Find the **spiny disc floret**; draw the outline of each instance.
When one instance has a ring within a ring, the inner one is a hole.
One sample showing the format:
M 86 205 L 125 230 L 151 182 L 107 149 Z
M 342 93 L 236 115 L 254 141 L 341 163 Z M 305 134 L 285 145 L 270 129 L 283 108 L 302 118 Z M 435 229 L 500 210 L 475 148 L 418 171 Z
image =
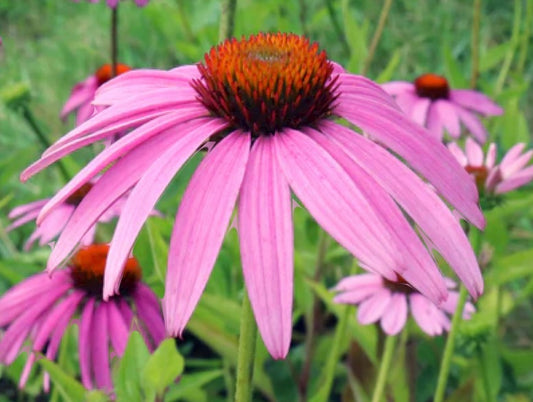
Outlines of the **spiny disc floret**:
M 311 44 L 308 39 L 293 34 L 275 33 L 261 33 L 248 38 L 228 40 L 213 48 L 205 56 L 205 61 L 197 66 L 203 78 L 193 81 L 193 86 L 199 95 L 199 100 L 212 114 L 226 119 L 232 128 L 250 131 L 255 136 L 272 134 L 286 127 L 295 128 L 312 125 L 318 120 L 329 116 L 332 112 L 337 95 L 337 87 L 336 78 L 332 78 L 333 66 L 327 59 L 326 52 L 318 50 L 318 43 Z

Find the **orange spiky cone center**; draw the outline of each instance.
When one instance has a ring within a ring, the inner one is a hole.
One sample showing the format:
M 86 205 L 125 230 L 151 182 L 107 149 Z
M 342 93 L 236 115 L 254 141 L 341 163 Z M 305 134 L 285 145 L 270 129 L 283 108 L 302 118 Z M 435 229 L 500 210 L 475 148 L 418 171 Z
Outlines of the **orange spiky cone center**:
M 76 287 L 93 295 L 101 297 L 103 286 L 104 271 L 109 250 L 109 245 L 105 244 L 92 244 L 81 249 L 75 254 L 70 263 L 71 271 L 71 277 Z M 141 278 L 141 270 L 136 259 L 131 256 L 126 262 L 123 272 L 123 277 L 120 287 L 120 295 L 126 295 L 132 292 Z
M 105 64 L 96 71 L 95 75 L 97 79 L 98 86 L 102 85 L 108 81 L 113 78 L 113 69 L 111 64 Z M 117 76 L 126 72 L 130 71 L 132 69 L 127 64 L 117 63 L 116 68 L 116 74 Z
M 416 92 L 420 97 L 424 97 L 429 98 L 433 100 L 440 99 L 447 99 L 449 96 L 449 86 L 448 82 L 445 77 L 435 74 L 429 73 L 421 75 L 417 78 L 414 83 Z
M 304 126 L 311 126 L 319 120 L 331 115 L 337 95 L 337 86 L 336 78 L 332 77 L 333 68 L 324 51 L 319 51 L 318 44 L 311 44 L 308 39 L 293 34 L 277 33 L 261 33 L 241 40 L 230 39 L 213 48 L 205 56 L 204 62 L 197 66 L 203 78 L 193 81 L 192 87 L 198 92 L 200 102 L 214 115 L 226 119 L 232 128 L 251 132 L 253 136 L 269 135 L 288 127 L 297 128 Z

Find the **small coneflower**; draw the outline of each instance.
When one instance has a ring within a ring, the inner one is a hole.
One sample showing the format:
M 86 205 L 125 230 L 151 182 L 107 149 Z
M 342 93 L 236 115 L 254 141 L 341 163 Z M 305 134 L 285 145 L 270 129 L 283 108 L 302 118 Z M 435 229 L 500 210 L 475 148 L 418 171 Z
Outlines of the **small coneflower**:
M 533 165 L 527 166 L 533 155 L 533 150 L 524 151 L 526 145 L 523 143 L 516 144 L 506 153 L 499 164 L 496 163 L 497 146 L 493 142 L 489 146 L 485 157 L 481 147 L 473 140 L 467 139 L 465 145 L 464 152 L 456 142 L 448 144 L 449 149 L 459 162 L 474 178 L 479 190 L 481 194 L 493 194 L 497 195 L 512 191 L 532 181 L 533 179 Z
M 79 328 L 78 339 L 79 360 L 82 383 L 88 389 L 112 390 L 110 366 L 111 355 L 123 355 L 131 330 L 137 330 L 142 334 L 149 349 L 153 351 L 165 336 L 164 325 L 157 296 L 147 286 L 140 282 L 141 270 L 133 256 L 128 258 L 123 268 L 124 274 L 119 296 L 112 297 L 107 301 L 102 300 L 103 274 L 109 246 L 95 243 L 78 251 L 65 269 L 51 276 L 45 273 L 34 275 L 8 290 L 0 299 L 0 327 L 5 329 L 0 338 L 0 363 L 10 365 L 28 344 L 29 355 L 20 378 L 20 387 L 24 387 L 38 355 L 42 354 L 52 361 L 56 357 L 61 340 L 69 324 L 76 322 Z M 49 377 L 45 374 L 45 391 L 49 390 Z
M 166 187 L 190 157 L 209 144 L 209 149 L 190 181 L 181 201 L 170 242 L 164 309 L 168 333 L 180 336 L 202 293 L 214 265 L 235 207 L 245 282 L 259 329 L 269 351 L 275 359 L 286 356 L 290 344 L 293 288 L 293 256 L 292 197 L 293 193 L 322 227 L 355 256 L 392 281 L 398 273 L 435 302 L 446 299 L 447 290 L 437 266 L 404 214 L 409 214 L 454 269 L 475 298 L 482 292 L 483 282 L 475 256 L 464 233 L 447 206 L 420 177 L 425 177 L 447 201 L 478 227 L 484 226 L 476 186 L 446 148 L 401 112 L 390 96 L 369 79 L 345 72 L 306 38 L 292 34 L 277 33 L 227 40 L 207 53 L 203 63 L 176 68 L 170 71 L 138 70 L 124 74 L 101 86 L 93 103 L 105 109 L 61 138 L 21 175 L 24 181 L 51 163 L 83 146 L 125 130 L 132 130 L 95 157 L 44 207 L 39 219 L 43 219 L 74 191 L 114 161 L 95 186 L 99 194 L 88 204 L 79 206 L 60 237 L 49 258 L 48 271 L 54 270 L 65 260 L 86 228 L 110 205 L 127 190 L 133 188 L 115 230 L 105 274 L 104 298 L 112 296 L 119 288 L 122 262 L 126 259 L 145 220 Z M 334 120 L 341 117 L 365 131 L 375 142 Z
M 119 0 L 106 0 L 106 3 L 108 7 L 113 8 L 113 9 L 117 7 Z M 134 0 L 135 4 L 139 7 L 143 7 L 148 4 L 149 0 Z M 92 3 L 97 3 L 100 1 L 98 0 L 86 0 Z M 81 0 L 72 0 L 75 2 L 79 2 Z
M 453 280 L 445 277 L 446 285 L 449 290 L 447 299 L 438 306 L 411 286 L 400 275 L 393 282 L 377 274 L 368 273 L 347 277 L 340 281 L 334 289 L 338 293 L 334 298 L 335 303 L 358 305 L 357 318 L 360 323 L 365 325 L 379 321 L 384 332 L 389 335 L 396 335 L 402 330 L 407 321 L 409 311 L 420 328 L 426 333 L 431 336 L 441 335 L 444 331 L 448 331 L 450 327 L 449 315 L 453 314 L 457 306 L 458 298 L 458 292 L 453 290 L 456 286 Z M 475 310 L 474 306 L 468 301 L 463 309 L 463 318 L 468 319 Z
M 114 77 L 111 64 L 105 64 L 98 69 L 95 73 L 83 81 L 76 84 L 73 88 L 70 95 L 62 109 L 60 116 L 64 121 L 71 112 L 76 112 L 76 126 L 82 123 L 92 116 L 94 112 L 94 108 L 92 104 L 97 88 Z M 119 75 L 131 70 L 131 67 L 121 63 L 118 63 L 116 67 L 116 74 Z
M 48 244 L 58 236 L 69 220 L 77 207 L 87 195 L 96 181 L 92 181 L 84 184 L 71 194 L 38 225 L 25 243 L 24 248 L 27 252 L 37 240 L 40 247 Z M 8 232 L 29 222 L 36 220 L 41 210 L 51 199 L 48 198 L 21 205 L 11 210 L 8 217 L 14 221 L 6 228 Z M 108 222 L 120 215 L 121 208 L 124 206 L 125 198 L 119 198 L 111 207 L 98 217 L 98 222 Z M 83 236 L 79 240 L 81 244 L 86 245 L 91 244 L 94 238 L 96 225 L 91 225 Z
M 501 115 L 504 110 L 485 95 L 477 91 L 466 89 L 451 89 L 445 77 L 429 73 L 419 76 L 413 83 L 401 81 L 390 82 L 382 85 L 385 90 L 394 97 L 401 109 L 416 122 L 425 127 L 437 138 L 441 141 L 445 128 L 452 138 L 459 138 L 461 134 L 460 121 L 479 143 L 485 143 L 487 136 L 486 130 L 476 114 L 487 116 Z

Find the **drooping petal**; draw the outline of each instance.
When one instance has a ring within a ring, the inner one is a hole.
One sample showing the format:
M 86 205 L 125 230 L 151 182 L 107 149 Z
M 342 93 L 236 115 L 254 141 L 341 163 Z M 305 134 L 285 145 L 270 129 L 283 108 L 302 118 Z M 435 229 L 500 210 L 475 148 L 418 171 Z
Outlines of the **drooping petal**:
M 444 128 L 443 123 L 436 107 L 432 104 L 429 108 L 428 113 L 426 125 L 428 130 L 432 137 L 439 141 L 442 141 Z
M 503 109 L 484 94 L 473 90 L 463 89 L 455 89 L 450 91 L 450 100 L 464 107 L 488 116 L 503 114 Z
M 437 303 L 447 299 L 447 290 L 441 274 L 437 266 L 425 247 L 404 216 L 402 212 L 383 188 L 340 147 L 325 135 L 309 128 L 306 133 L 332 155 L 335 159 L 349 175 L 353 182 L 369 201 L 385 225 L 395 248 L 401 256 L 402 265 L 392 267 L 395 271 L 403 276 L 405 280 L 429 298 Z
M 97 86 L 97 78 L 94 76 L 89 76 L 86 80 L 75 85 L 72 90 L 71 93 L 60 114 L 61 119 L 66 119 L 67 115 L 84 104 L 91 101 L 93 99 Z
M 273 138 L 264 136 L 257 139 L 252 150 L 242 185 L 238 210 L 238 228 L 244 276 L 248 293 L 259 329 L 266 346 L 274 359 L 285 358 L 290 345 L 292 322 L 293 276 L 293 236 L 292 213 L 290 189 L 276 158 L 273 147 Z
M 121 277 L 124 266 L 134 242 L 144 223 L 153 210 L 155 204 L 172 179 L 185 163 L 201 145 L 206 140 L 213 134 L 222 129 L 226 124 L 224 120 L 211 119 L 211 121 L 199 126 L 195 129 L 187 132 L 178 139 L 160 156 L 150 165 L 130 194 L 120 217 L 111 242 L 105 270 L 103 296 L 105 300 L 119 291 Z
M 400 161 L 378 145 L 345 127 L 331 122 L 324 122 L 321 127 L 321 131 L 338 142 L 347 154 L 352 158 L 376 180 L 400 205 L 416 222 L 432 242 L 465 284 L 471 295 L 476 299 L 483 291 L 483 282 L 477 261 L 469 242 L 458 222 L 444 203 L 420 178 Z M 472 181 L 468 175 L 467 180 Z
M 395 278 L 394 267 L 403 265 L 397 260 L 400 253 L 394 248 L 394 244 L 387 230 L 364 195 L 358 190 L 349 176 L 329 153 L 306 135 L 296 130 L 288 129 L 273 137 L 277 157 L 291 188 L 318 223 L 337 241 L 366 264 L 373 267 L 391 280 Z
M 476 186 L 467 173 L 455 160 L 443 144 L 427 135 L 425 130 L 412 122 L 400 112 L 384 104 L 379 107 L 358 102 L 340 99 L 340 104 L 334 112 L 358 126 L 404 158 L 410 165 L 428 179 L 451 204 L 464 216 L 477 227 L 482 228 L 486 224 L 478 205 L 478 194 Z
M 392 95 L 399 95 L 408 92 L 414 93 L 415 89 L 413 84 L 411 82 L 401 81 L 393 81 L 382 84 L 381 83 L 381 87 L 389 94 Z
M 170 130 L 156 136 L 138 146 L 121 158 L 101 176 L 75 210 L 54 247 L 47 263 L 47 271 L 54 271 L 69 255 L 83 236 L 109 207 L 138 181 L 157 156 L 162 153 L 172 145 L 179 134 L 175 130 Z
M 533 166 L 529 166 L 529 167 L 515 174 L 511 177 L 503 180 L 502 182 L 496 185 L 495 192 L 497 194 L 502 194 L 511 191 L 520 187 L 528 183 L 533 180 Z
M 416 293 L 409 295 L 409 299 L 412 315 L 419 327 L 430 336 L 434 336 L 442 333 L 442 328 L 435 314 L 438 311 L 432 303 L 421 295 Z
M 12 209 L 8 215 L 8 219 L 13 219 L 25 214 L 30 213 L 28 212 L 38 211 L 46 204 L 47 200 L 48 199 L 44 199 L 42 200 L 38 200 L 27 204 L 21 205 L 18 206 Z
M 107 302 L 108 307 L 107 312 L 107 323 L 109 331 L 109 336 L 113 350 L 115 351 L 118 356 L 123 356 L 128 340 L 129 330 L 127 325 L 122 316 L 122 315 L 117 306 L 115 300 L 110 300 L 112 301 Z
M 243 178 L 248 158 L 251 140 L 250 134 L 237 131 L 227 136 L 210 151 L 195 172 L 186 190 L 178 211 L 170 244 L 165 294 L 163 303 L 167 332 L 175 336 L 181 334 L 200 297 L 216 259 L 232 214 Z
M 385 310 L 381 319 L 381 326 L 386 334 L 391 335 L 396 335 L 402 330 L 405 325 L 407 318 L 408 307 L 407 306 L 407 299 L 405 294 L 395 292 L 392 295 L 388 305 Z
M 156 348 L 165 337 L 165 327 L 161 313 L 161 309 L 158 300 L 150 289 L 146 286 L 142 284 L 138 284 L 137 288 L 133 296 L 134 298 L 138 317 L 141 322 L 141 332 L 144 333 L 145 327 L 147 332 L 152 340 L 147 342 L 148 345 L 152 344 Z
M 427 120 L 429 108 L 432 103 L 429 98 L 421 98 L 416 101 L 413 105 L 408 115 L 418 124 L 422 126 L 425 126 Z
M 487 138 L 487 133 L 485 128 L 477 116 L 474 115 L 474 113 L 462 108 L 461 106 L 454 105 L 455 110 L 459 118 L 468 130 L 480 144 L 484 144 Z
M 366 325 L 378 321 L 382 316 L 391 299 L 391 292 L 386 289 L 381 289 L 368 299 L 363 301 L 360 305 L 357 312 L 357 318 L 360 323 Z
M 383 282 L 381 276 L 371 273 L 367 273 L 365 274 L 361 274 L 349 276 L 344 278 L 335 286 L 334 291 L 348 291 L 355 290 L 358 288 L 365 288 L 369 286 L 381 286 Z
M 446 100 L 438 100 L 433 103 L 432 107 L 434 107 L 439 115 L 441 121 L 443 125 L 447 130 L 451 137 L 456 138 L 460 136 L 461 132 L 459 120 L 458 116 L 452 103 L 451 103 Z
M 91 360 L 93 372 L 93 377 L 95 380 L 96 385 L 99 389 L 112 390 L 112 384 L 109 359 L 109 332 L 107 314 L 108 316 L 108 307 L 107 303 L 100 303 L 95 309 L 91 324 Z
M 92 366 L 91 362 L 92 356 L 91 357 L 92 347 L 91 349 L 92 324 L 93 320 L 95 299 L 90 297 L 86 303 L 82 313 L 79 325 L 79 334 L 78 345 L 80 369 L 82 384 L 88 389 L 92 389 L 93 386 L 91 374 Z

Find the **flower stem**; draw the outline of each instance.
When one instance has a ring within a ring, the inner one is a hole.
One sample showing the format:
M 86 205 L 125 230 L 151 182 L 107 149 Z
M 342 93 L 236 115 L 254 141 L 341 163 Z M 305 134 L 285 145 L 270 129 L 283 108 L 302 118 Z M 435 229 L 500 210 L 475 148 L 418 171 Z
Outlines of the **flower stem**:
M 112 76 L 113 77 L 117 76 L 118 42 L 118 3 L 117 6 L 111 10 L 111 42 L 110 46 L 111 52 L 111 62 L 112 70 L 111 68 Z
M 223 0 L 222 3 L 221 17 L 220 21 L 219 36 L 219 40 L 223 41 L 232 37 L 233 35 L 235 19 L 236 6 L 237 0 Z
M 386 339 L 380 367 L 372 399 L 372 402 L 377 402 L 381 401 L 385 388 L 387 376 L 391 365 L 392 359 L 394 352 L 396 340 L 396 336 L 389 335 Z
M 456 309 L 453 316 L 450 330 L 446 342 L 444 352 L 441 363 L 438 379 L 436 391 L 435 390 L 434 402 L 442 402 L 444 397 L 449 372 L 454 349 L 456 336 L 458 331 L 459 323 L 461 319 L 467 297 L 467 291 L 464 285 L 461 285 Z
M 477 81 L 479 74 L 479 41 L 480 27 L 481 5 L 481 0 L 474 0 L 473 5 L 473 13 L 472 36 L 472 40 L 471 44 L 472 50 L 472 68 L 470 85 L 471 89 L 476 87 Z
M 237 374 L 235 400 L 237 402 L 246 402 L 251 401 L 253 388 L 252 384 L 256 342 L 257 334 L 257 328 L 253 312 L 246 290 L 245 289 L 243 300 L 241 315 L 241 319 L 239 343 L 237 359 Z
M 30 127 L 45 150 L 49 148 L 51 144 L 44 133 L 41 129 L 38 123 L 30 109 L 27 105 L 23 105 L 21 109 L 22 115 Z M 57 161 L 57 166 L 66 182 L 70 180 L 70 176 L 62 160 L 61 159 Z
M 326 6 L 331 23 L 331 25 L 341 45 L 342 45 L 343 51 L 347 57 L 350 55 L 351 51 L 343 30 L 337 19 L 335 9 L 333 5 L 333 0 L 326 0 Z M 348 7 L 347 0 L 346 0 L 346 7 Z
M 361 74 L 364 75 L 367 73 L 374 56 L 386 23 L 390 10 L 392 4 L 392 0 L 384 0 L 384 4 L 381 10 L 377 27 L 371 42 L 367 56 L 362 67 Z

